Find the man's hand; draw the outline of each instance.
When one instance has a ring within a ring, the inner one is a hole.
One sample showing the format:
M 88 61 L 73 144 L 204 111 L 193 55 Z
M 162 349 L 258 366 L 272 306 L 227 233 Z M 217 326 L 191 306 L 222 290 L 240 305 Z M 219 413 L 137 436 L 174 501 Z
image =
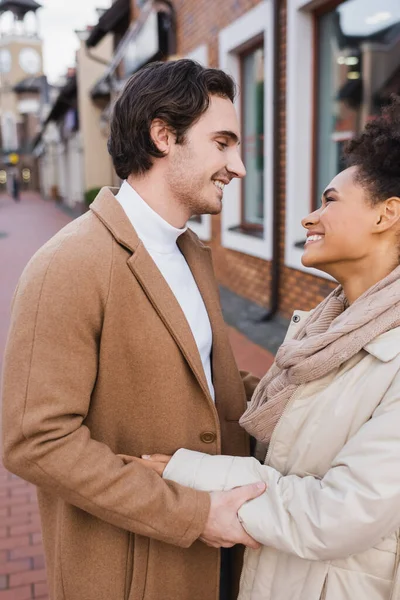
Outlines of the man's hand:
M 199 539 L 209 546 L 218 548 L 222 547 L 226 548 L 231 547 L 236 544 L 241 544 L 257 550 L 261 545 L 248 535 L 242 526 L 238 518 L 238 511 L 245 502 L 261 495 L 266 490 L 266 485 L 260 482 L 256 484 L 251 484 L 233 489 L 225 492 L 211 492 L 211 507 L 206 525 Z

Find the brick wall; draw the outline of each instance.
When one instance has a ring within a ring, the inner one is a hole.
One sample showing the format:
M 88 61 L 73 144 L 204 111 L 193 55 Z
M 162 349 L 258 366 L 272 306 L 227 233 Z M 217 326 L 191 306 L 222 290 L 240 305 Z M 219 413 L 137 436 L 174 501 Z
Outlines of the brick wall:
M 284 265 L 285 224 L 285 199 L 286 195 L 285 168 L 286 136 L 286 0 L 281 0 L 279 8 L 279 64 L 280 81 L 279 86 L 279 202 L 281 207 L 280 218 L 280 242 L 279 261 L 281 270 L 279 300 L 279 310 L 285 316 L 289 317 L 294 308 L 308 310 L 322 300 L 333 289 L 334 284 L 324 279 L 291 269 Z M 177 14 L 177 53 L 182 57 L 202 44 L 207 43 L 208 50 L 209 66 L 219 67 L 218 52 L 218 35 L 221 30 L 258 4 L 260 0 L 225 0 L 216 2 L 215 0 L 175 0 L 174 4 Z M 221 216 L 214 216 L 212 220 L 212 248 L 216 274 L 219 282 L 241 296 L 268 308 L 270 300 L 271 263 L 261 259 L 221 247 Z

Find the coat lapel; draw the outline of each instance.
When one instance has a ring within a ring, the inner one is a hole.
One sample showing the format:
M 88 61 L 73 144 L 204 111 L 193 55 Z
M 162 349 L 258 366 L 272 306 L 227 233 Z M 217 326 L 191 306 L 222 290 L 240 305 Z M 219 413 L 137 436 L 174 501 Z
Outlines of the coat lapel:
M 235 406 L 234 397 L 237 392 L 238 374 L 235 360 L 232 353 L 226 325 L 223 318 L 218 290 L 212 262 L 211 249 L 200 243 L 195 235 L 189 231 L 179 238 L 178 244 L 188 263 L 206 307 L 210 321 L 213 336 L 212 347 L 212 373 L 216 402 L 216 407 L 221 418 L 221 409 L 223 408 L 229 411 L 231 407 L 221 407 L 220 402 L 225 401 L 227 382 L 235 388 L 228 395 L 233 410 Z M 244 408 L 241 404 L 236 412 L 242 413 Z
M 198 349 L 190 327 L 182 310 L 172 291 L 154 262 L 141 242 L 135 252 L 128 260 L 128 264 L 146 294 L 152 305 L 162 320 L 182 352 L 207 397 L 211 399 L 207 382 Z
M 103 188 L 90 208 L 111 232 L 118 242 L 132 252 L 127 262 L 129 267 L 139 282 L 146 295 L 180 349 L 193 372 L 207 398 L 212 401 L 202 363 L 194 337 L 184 314 L 172 291 L 136 233 L 124 211 L 114 196 L 115 189 Z M 199 244 L 191 232 L 187 231 L 179 239 L 179 246 L 186 259 L 195 279 L 206 306 L 209 315 L 214 337 L 215 323 L 215 317 L 220 311 L 217 293 L 213 289 L 212 284 L 213 272 L 208 248 Z

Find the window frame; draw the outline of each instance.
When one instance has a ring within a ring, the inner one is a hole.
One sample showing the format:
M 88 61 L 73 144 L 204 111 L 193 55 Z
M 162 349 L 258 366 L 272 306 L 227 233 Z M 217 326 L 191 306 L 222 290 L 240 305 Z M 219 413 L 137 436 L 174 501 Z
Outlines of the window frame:
M 286 88 L 286 177 L 285 266 L 333 281 L 331 276 L 312 268 L 304 267 L 301 262 L 303 251 L 301 242 L 305 239 L 305 232 L 301 225 L 301 219 L 313 210 L 315 193 L 313 189 L 314 173 L 315 134 L 316 74 L 316 46 L 314 20 L 316 11 L 327 10 L 342 3 L 342 0 L 289 0 L 287 8 Z
M 246 200 L 245 191 L 245 179 L 241 179 L 241 211 L 240 226 L 243 232 L 252 235 L 262 234 L 264 230 L 264 224 L 254 223 L 246 221 L 245 212 L 245 204 Z M 251 45 L 239 53 L 240 65 L 240 88 L 243 89 L 244 75 L 244 59 L 257 50 L 261 48 L 265 48 L 265 42 L 264 35 L 258 39 L 252 40 Z M 240 104 L 240 120 L 242 124 L 244 121 L 244 97 L 241 95 Z M 265 154 L 264 143 L 264 138 L 263 141 L 263 154 Z
M 225 189 L 221 219 L 221 243 L 223 247 L 266 260 L 272 260 L 273 194 L 273 154 L 274 150 L 273 141 L 273 123 L 274 90 L 272 85 L 265 85 L 264 104 L 264 231 L 245 231 L 242 227 L 242 184 L 238 179 L 234 179 Z M 264 39 L 264 82 L 269 81 L 274 69 L 274 33 L 273 2 L 269 0 L 263 0 L 219 32 L 219 66 L 233 77 L 236 82 L 240 82 L 241 68 L 241 62 L 240 55 L 259 41 Z M 242 121 L 240 90 L 235 102 L 240 125 L 240 129 Z
M 310 211 L 318 209 L 317 189 L 318 153 L 318 131 L 319 109 L 318 82 L 318 63 L 317 52 L 319 45 L 319 38 L 320 34 L 319 27 L 319 21 L 320 17 L 334 10 L 347 0 L 329 0 L 324 4 L 314 9 L 312 13 L 313 21 L 313 94 L 312 102 L 313 110 L 312 152 L 312 165 L 311 186 Z

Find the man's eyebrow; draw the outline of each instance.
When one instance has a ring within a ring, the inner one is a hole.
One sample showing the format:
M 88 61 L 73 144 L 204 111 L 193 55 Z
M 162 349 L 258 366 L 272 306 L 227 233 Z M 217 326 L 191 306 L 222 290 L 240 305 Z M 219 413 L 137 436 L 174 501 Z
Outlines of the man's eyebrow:
M 218 137 L 219 136 L 227 137 L 237 144 L 240 145 L 240 140 L 237 135 L 237 134 L 232 131 L 228 130 L 221 130 L 219 131 L 213 132 L 212 136 Z
M 329 193 L 333 192 L 338 193 L 337 189 L 336 189 L 333 187 L 326 189 L 323 193 L 322 195 L 326 198 Z

